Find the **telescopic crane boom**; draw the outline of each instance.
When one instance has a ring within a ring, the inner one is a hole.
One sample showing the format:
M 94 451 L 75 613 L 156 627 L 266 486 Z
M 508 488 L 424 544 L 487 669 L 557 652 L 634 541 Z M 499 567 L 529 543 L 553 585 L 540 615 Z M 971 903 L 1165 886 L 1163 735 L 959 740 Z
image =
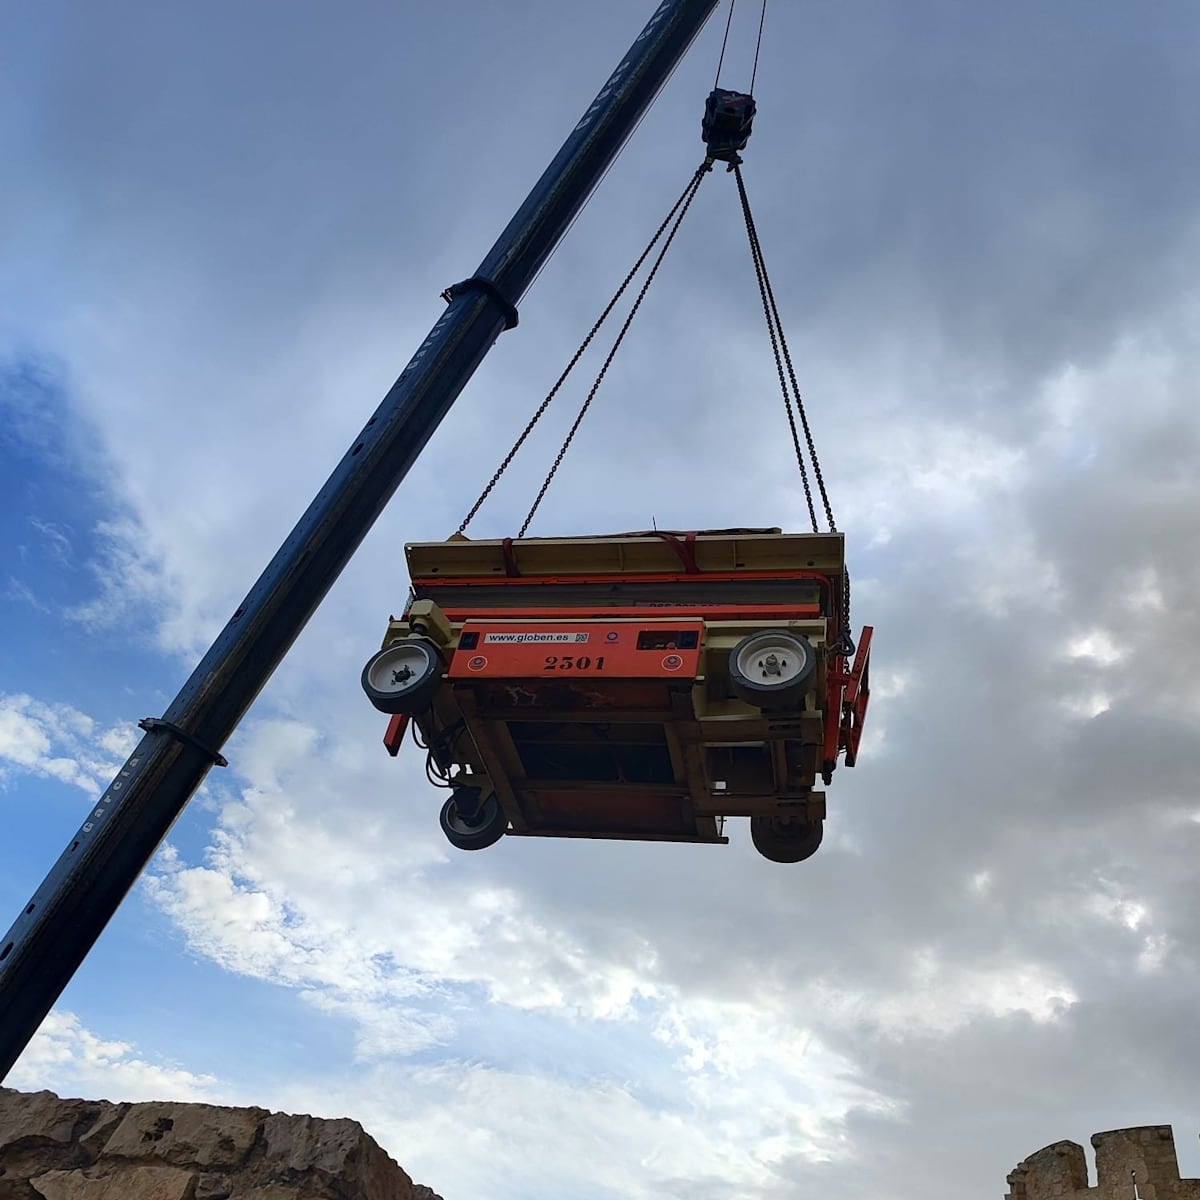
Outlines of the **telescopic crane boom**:
M 163 716 L 140 722 L 145 735 L 0 944 L 0 1081 L 4 1078 L 211 767 L 226 764 L 220 750 L 342 570 L 499 334 L 516 324 L 519 301 L 719 0 L 663 0 L 474 275 L 446 290 L 448 306 L 309 507 Z

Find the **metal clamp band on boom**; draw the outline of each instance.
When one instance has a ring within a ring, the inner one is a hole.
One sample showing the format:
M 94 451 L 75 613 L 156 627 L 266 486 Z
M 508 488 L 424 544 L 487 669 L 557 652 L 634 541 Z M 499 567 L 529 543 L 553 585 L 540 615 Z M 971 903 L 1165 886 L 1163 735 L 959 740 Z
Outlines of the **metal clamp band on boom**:
M 482 276 L 476 275 L 452 285 L 440 293 L 447 304 L 470 290 L 481 290 L 500 307 L 505 317 L 505 329 L 509 330 L 517 326 L 519 319 L 517 308 L 503 295 L 493 281 Z
M 200 751 L 218 767 L 228 767 L 228 761 L 222 754 L 207 746 L 193 735 L 175 724 L 159 718 L 146 717 L 138 721 L 138 727 L 147 732 L 167 732 L 180 742 Z

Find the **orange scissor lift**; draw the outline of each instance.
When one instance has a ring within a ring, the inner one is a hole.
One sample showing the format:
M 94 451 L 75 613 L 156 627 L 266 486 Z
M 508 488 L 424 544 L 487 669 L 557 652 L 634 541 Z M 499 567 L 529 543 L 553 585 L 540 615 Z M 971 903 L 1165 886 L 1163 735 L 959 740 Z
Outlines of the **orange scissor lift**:
M 415 543 L 406 550 L 414 590 L 405 614 L 389 622 L 383 648 L 364 667 L 362 683 L 374 706 L 391 715 L 384 744 L 395 755 L 411 723 L 426 754 L 431 779 L 451 789 L 440 820 L 454 846 L 478 850 L 508 835 L 725 843 L 725 817 L 749 816 L 754 846 L 774 862 L 798 862 L 815 852 L 822 838 L 826 796 L 813 785 L 829 782 L 838 760 L 854 765 L 868 702 L 871 629 L 864 630 L 852 659 L 844 630 L 845 565 L 842 534 L 790 534 L 763 529 L 564 538 Z

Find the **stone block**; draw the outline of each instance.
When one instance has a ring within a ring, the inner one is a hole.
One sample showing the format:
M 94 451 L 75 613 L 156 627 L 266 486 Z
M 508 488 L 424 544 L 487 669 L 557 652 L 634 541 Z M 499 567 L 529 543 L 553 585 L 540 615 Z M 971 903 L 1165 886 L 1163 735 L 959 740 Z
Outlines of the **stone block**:
M 171 1167 L 149 1166 L 130 1166 L 110 1174 L 96 1175 L 89 1171 L 51 1171 L 30 1180 L 35 1192 L 46 1200 L 193 1200 L 196 1175 L 192 1172 Z
M 1161 1200 L 1174 1194 L 1180 1175 L 1171 1126 L 1148 1126 L 1113 1130 L 1095 1134 L 1091 1139 L 1096 1155 L 1098 1190 L 1103 1196 L 1126 1197 L 1132 1194 L 1131 1172 L 1135 1172 L 1142 1200 Z
M 198 1178 L 196 1186 L 194 1200 L 230 1200 L 236 1181 L 236 1176 L 232 1177 L 224 1173 L 201 1173 Z
M 27 1141 L 34 1140 L 45 1146 L 70 1146 L 75 1140 L 77 1126 L 88 1118 L 83 1109 L 91 1107 L 83 1100 L 61 1100 L 48 1090 L 26 1095 L 7 1089 L 0 1089 L 0 1154 Z
M 248 1158 L 267 1112 L 261 1109 L 238 1109 L 187 1103 L 145 1103 L 131 1105 L 103 1148 L 103 1157 L 136 1160 L 156 1159 L 177 1166 L 226 1170 L 238 1167 Z
M 287 1182 L 304 1183 L 309 1179 L 326 1187 L 329 1195 L 347 1200 L 408 1200 L 412 1185 L 411 1179 L 354 1120 L 272 1114 L 265 1123 L 263 1165 L 269 1168 L 272 1175 L 281 1174 Z
M 102 1101 L 100 1108 L 91 1124 L 79 1133 L 78 1142 L 88 1155 L 89 1161 L 96 1161 L 129 1108 L 129 1104 L 112 1104 Z
M 77 1168 L 88 1165 L 95 1160 L 99 1150 L 89 1138 L 80 1143 L 80 1137 L 98 1125 L 109 1123 L 123 1111 L 123 1107 L 103 1101 L 96 1102 L 77 1099 L 61 1099 L 49 1091 L 28 1094 L 0 1088 L 0 1160 L 9 1176 L 27 1176 L 36 1170 Z
M 1036 1198 L 1057 1197 L 1068 1197 L 1076 1191 L 1087 1188 L 1088 1182 L 1087 1164 L 1083 1146 L 1068 1140 L 1064 1140 L 1045 1147 L 1031 1155 L 1022 1164 L 1025 1195 Z

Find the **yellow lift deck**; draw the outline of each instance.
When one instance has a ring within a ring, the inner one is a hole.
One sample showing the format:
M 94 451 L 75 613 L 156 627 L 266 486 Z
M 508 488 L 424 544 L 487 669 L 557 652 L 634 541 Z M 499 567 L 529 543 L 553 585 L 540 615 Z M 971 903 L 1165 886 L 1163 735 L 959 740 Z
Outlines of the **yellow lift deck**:
M 434 782 L 451 790 L 440 817 L 446 837 L 460 849 L 481 849 L 508 835 L 726 843 L 725 817 L 749 816 L 754 845 L 773 862 L 799 862 L 814 853 L 822 840 L 826 785 L 840 759 L 854 766 L 869 696 L 870 627 L 853 648 L 846 629 L 844 543 L 841 533 L 783 534 L 778 528 L 690 532 L 651 531 L 598 537 L 467 540 L 409 544 L 405 549 L 414 589 L 403 616 L 390 620 L 382 648 L 364 667 L 362 684 L 374 707 L 392 716 L 383 742 L 394 756 L 411 724 Z

